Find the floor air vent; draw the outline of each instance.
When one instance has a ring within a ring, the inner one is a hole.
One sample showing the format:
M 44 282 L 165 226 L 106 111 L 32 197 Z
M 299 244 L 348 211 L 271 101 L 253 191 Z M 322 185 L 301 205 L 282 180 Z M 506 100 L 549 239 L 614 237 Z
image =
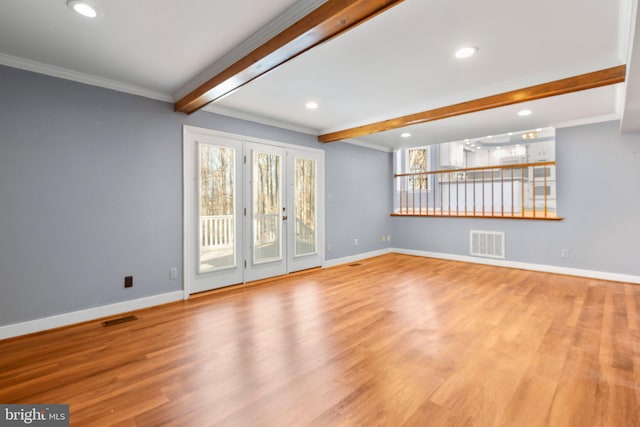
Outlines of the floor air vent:
M 501 232 L 485 231 L 471 230 L 470 235 L 470 254 L 476 256 L 501 259 L 505 259 L 505 244 L 504 240 L 505 233 Z
M 131 321 L 137 320 L 137 316 L 129 315 L 131 316 L 127 316 L 119 318 L 108 320 L 101 323 L 105 327 L 111 326 Z

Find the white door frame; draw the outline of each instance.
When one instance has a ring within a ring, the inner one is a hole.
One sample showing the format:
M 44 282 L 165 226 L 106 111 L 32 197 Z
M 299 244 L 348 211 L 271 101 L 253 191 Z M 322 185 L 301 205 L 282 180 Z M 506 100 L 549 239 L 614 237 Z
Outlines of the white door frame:
M 196 210 L 193 187 L 193 177 L 197 166 L 194 161 L 196 141 L 198 137 L 220 137 L 245 143 L 255 143 L 269 145 L 294 151 L 314 153 L 315 157 L 319 159 L 318 170 L 317 198 L 319 207 L 318 216 L 318 249 L 320 257 L 320 265 L 324 266 L 325 255 L 324 246 L 324 150 L 312 148 L 270 140 L 246 136 L 183 124 L 183 270 L 182 274 L 183 282 L 183 298 L 188 300 L 191 289 L 191 280 L 192 272 L 196 265 L 197 251 L 193 240 L 190 218 L 195 218 Z M 238 189 L 238 196 L 243 198 L 242 189 Z M 241 242 L 240 246 L 244 248 L 245 244 Z M 242 229 L 247 229 L 245 224 Z M 248 259 L 246 254 L 243 259 Z M 283 167 L 288 167 L 285 163 Z M 238 259 L 238 263 L 243 262 Z
M 224 135 L 208 132 L 204 129 L 185 126 L 183 130 L 183 275 L 183 298 L 187 299 L 192 291 L 196 292 L 201 289 L 195 283 L 198 278 L 215 277 L 224 283 L 232 279 L 236 283 L 241 282 L 243 277 L 240 255 L 243 239 L 242 232 L 243 228 L 241 219 L 236 218 L 235 225 L 235 239 L 234 246 L 236 253 L 236 265 L 232 268 L 222 270 L 218 272 L 211 272 L 199 273 L 197 266 L 199 262 L 199 247 L 196 232 L 200 223 L 195 219 L 198 215 L 198 199 L 199 195 L 198 186 L 198 152 L 199 142 L 216 144 L 219 140 L 221 145 L 236 146 L 236 177 L 242 173 L 243 140 L 233 135 Z M 236 182 L 235 209 L 237 214 L 243 203 L 243 187 Z M 226 279 L 221 278 L 220 274 L 227 276 Z
M 244 147 L 244 154 L 246 159 L 245 170 L 245 193 L 245 205 L 246 210 L 245 221 L 245 235 L 244 258 L 246 262 L 244 273 L 244 281 L 247 282 L 289 273 L 287 263 L 287 223 L 282 218 L 287 214 L 280 209 L 287 204 L 286 194 L 287 190 L 286 182 L 287 166 L 286 150 L 281 147 L 270 145 L 248 142 Z M 257 178 L 253 175 L 254 153 L 264 153 L 279 156 L 280 160 L 280 183 L 279 181 L 280 198 L 276 215 L 279 226 L 279 233 L 280 257 L 276 259 L 269 259 L 261 261 L 256 260 L 254 236 L 255 230 L 254 213 L 254 180 Z
M 287 192 L 288 198 L 287 204 L 290 210 L 287 214 L 289 218 L 287 223 L 288 255 L 287 265 L 289 273 L 315 267 L 319 263 L 324 267 L 324 233 L 321 231 L 324 230 L 324 205 L 323 201 L 324 189 L 324 176 L 323 157 L 324 151 L 322 151 L 322 155 L 308 150 L 302 150 L 293 148 L 287 151 L 287 165 L 289 176 L 293 178 L 289 180 L 289 188 Z M 295 179 L 295 159 L 302 159 L 314 161 L 316 165 L 315 175 L 316 193 L 316 201 L 315 205 L 316 213 L 316 251 L 304 254 L 296 254 L 296 232 Z

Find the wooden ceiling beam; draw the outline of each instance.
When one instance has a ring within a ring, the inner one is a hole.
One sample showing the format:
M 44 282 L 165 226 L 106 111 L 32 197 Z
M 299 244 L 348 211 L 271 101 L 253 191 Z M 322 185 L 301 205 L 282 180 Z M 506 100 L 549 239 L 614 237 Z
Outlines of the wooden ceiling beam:
M 221 72 L 210 79 L 175 103 L 175 110 L 190 114 L 279 66 L 302 53 L 353 28 L 369 19 L 402 2 L 404 0 L 329 0 Z
M 413 125 L 510 105 L 604 86 L 623 82 L 625 81 L 626 65 L 618 66 L 554 81 L 482 98 L 412 114 L 334 132 L 318 136 L 318 141 L 325 143 L 343 140 L 391 130 Z

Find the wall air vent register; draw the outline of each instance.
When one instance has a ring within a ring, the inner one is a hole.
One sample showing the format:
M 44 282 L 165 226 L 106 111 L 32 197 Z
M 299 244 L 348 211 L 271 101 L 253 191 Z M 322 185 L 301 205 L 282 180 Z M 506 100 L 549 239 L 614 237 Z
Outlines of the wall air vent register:
M 499 232 L 472 230 L 470 232 L 470 254 L 473 256 L 501 259 L 505 259 L 505 232 Z

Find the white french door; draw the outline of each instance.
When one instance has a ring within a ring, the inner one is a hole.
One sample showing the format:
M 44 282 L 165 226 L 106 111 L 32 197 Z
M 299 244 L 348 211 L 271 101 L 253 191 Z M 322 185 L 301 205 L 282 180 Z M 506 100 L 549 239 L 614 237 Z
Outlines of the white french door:
M 243 281 L 243 256 L 242 252 L 243 232 L 242 219 L 239 214 L 243 209 L 243 190 L 240 178 L 243 167 L 242 141 L 205 134 L 195 134 L 185 141 L 183 156 L 184 175 L 184 281 L 189 284 L 188 290 L 185 286 L 185 298 L 189 294 L 203 291 Z
M 287 151 L 288 185 L 288 210 L 287 231 L 288 265 L 289 273 L 315 267 L 324 264 L 324 251 L 323 220 L 324 216 L 323 191 L 324 176 L 323 172 L 323 153 L 291 149 Z
M 323 154 L 321 150 L 303 149 L 275 142 L 250 139 L 185 125 L 183 154 L 184 174 L 184 269 L 185 299 L 190 294 L 234 284 L 262 279 L 322 265 L 324 260 L 323 244 Z
M 244 278 L 246 282 L 274 276 L 287 274 L 286 254 L 288 249 L 285 238 L 286 234 L 287 208 L 285 200 L 287 187 L 282 184 L 287 182 L 285 163 L 286 159 L 286 151 L 281 148 L 263 144 L 247 143 L 245 147 L 247 162 L 245 169 L 249 190 L 247 194 L 245 205 L 247 211 L 246 230 L 250 238 L 245 240 L 250 244 L 245 252 L 246 265 Z

